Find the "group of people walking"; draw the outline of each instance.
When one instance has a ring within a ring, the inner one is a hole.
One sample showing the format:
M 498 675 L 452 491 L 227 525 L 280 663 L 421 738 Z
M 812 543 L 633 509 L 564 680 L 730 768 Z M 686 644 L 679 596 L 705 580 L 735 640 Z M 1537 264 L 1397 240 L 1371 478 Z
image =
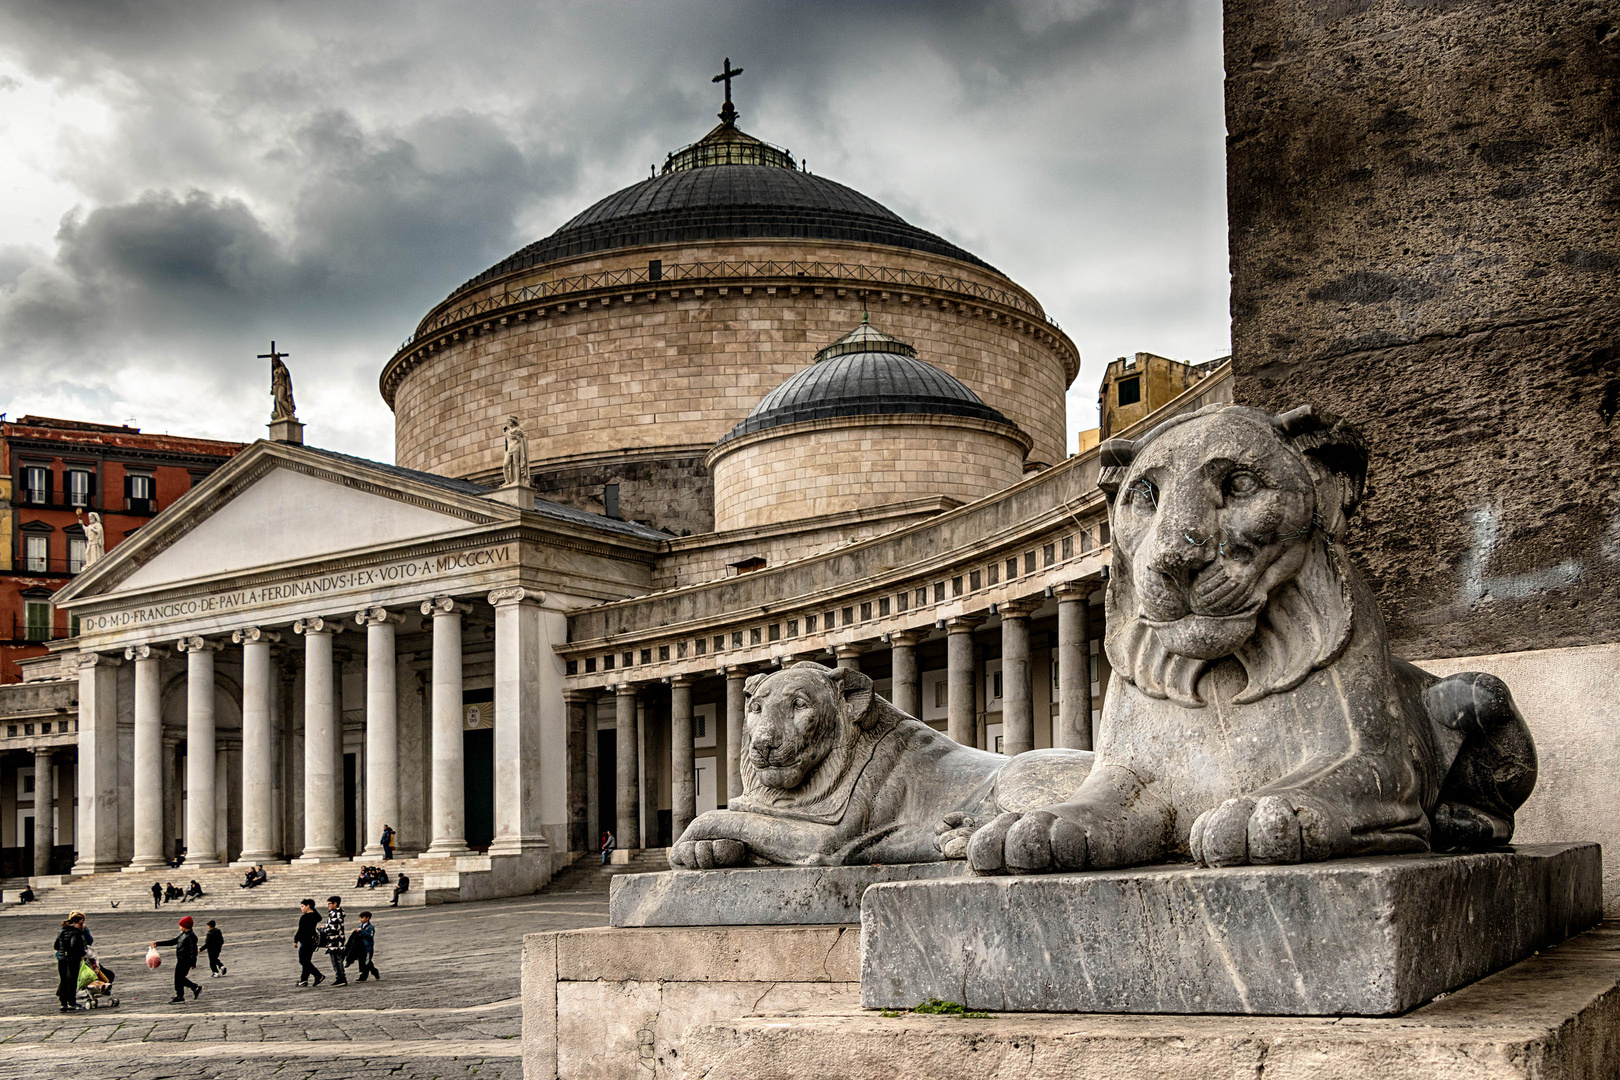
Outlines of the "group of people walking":
M 314 899 L 306 899 L 301 902 L 301 916 L 294 940 L 298 947 L 300 974 L 296 985 L 300 987 L 319 987 L 327 978 L 312 962 L 315 949 L 324 947 L 332 967 L 334 986 L 347 985 L 346 968 L 353 963 L 358 969 L 358 981 L 363 982 L 369 977 L 380 982 L 381 977 L 374 963 L 375 933 L 369 910 L 359 914 L 359 926 L 345 937 L 345 916 L 340 896 L 327 897 L 327 910 L 324 918 L 316 912 Z

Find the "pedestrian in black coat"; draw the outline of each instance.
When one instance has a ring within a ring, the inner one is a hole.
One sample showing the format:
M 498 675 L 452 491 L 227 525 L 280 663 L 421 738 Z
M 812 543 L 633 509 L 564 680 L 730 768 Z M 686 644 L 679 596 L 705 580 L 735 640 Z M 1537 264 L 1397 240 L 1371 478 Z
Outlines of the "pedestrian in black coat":
M 88 944 L 83 913 L 75 911 L 62 924 L 54 944 L 58 964 L 59 982 L 57 993 L 63 1012 L 83 1010 L 77 1003 L 78 977 Z
M 214 920 L 210 920 L 206 923 L 208 928 L 203 943 L 203 947 L 208 956 L 211 973 L 211 977 L 216 978 L 224 975 L 228 972 L 226 966 L 220 962 L 220 954 L 223 944 L 223 933 L 218 929 Z
M 158 882 L 154 881 L 151 887 L 151 892 L 154 903 L 154 908 L 158 908 L 161 904 L 163 899 L 163 891 L 162 887 Z
M 334 970 L 334 986 L 340 986 L 348 984 L 345 967 L 345 952 L 347 943 L 344 932 L 344 915 L 340 897 L 334 895 L 328 897 L 328 911 L 322 929 L 324 943 Z
M 300 975 L 297 985 L 302 988 L 312 985 L 309 980 L 313 978 L 313 985 L 318 986 L 326 978 L 311 962 L 320 937 L 320 916 L 316 913 L 313 898 L 301 900 L 301 914 L 294 940 L 297 945 L 300 964 Z
M 175 995 L 169 1003 L 181 1003 L 185 1002 L 184 991 L 187 987 L 191 988 L 193 1000 L 200 995 L 202 988 L 187 977 L 196 964 L 198 956 L 198 941 L 192 929 L 194 921 L 189 915 L 179 920 L 180 934 L 173 938 L 150 943 L 154 947 L 174 946 L 176 950 L 176 965 L 174 975 L 174 985 Z

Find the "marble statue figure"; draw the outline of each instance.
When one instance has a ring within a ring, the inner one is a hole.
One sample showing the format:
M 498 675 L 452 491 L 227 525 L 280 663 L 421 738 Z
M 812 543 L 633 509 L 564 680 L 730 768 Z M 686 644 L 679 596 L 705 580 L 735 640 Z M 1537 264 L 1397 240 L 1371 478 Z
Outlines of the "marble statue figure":
M 1347 521 L 1363 495 L 1368 459 L 1366 444 L 1352 427 L 1306 406 L 1278 415 L 1243 406 L 1212 406 L 1168 420 L 1136 440 L 1103 443 L 1099 484 L 1109 499 L 1113 549 L 1106 599 L 1106 652 L 1113 669 L 1090 772 L 1073 794 L 1035 811 L 1004 813 L 974 833 L 968 846 L 971 867 L 985 874 L 1116 868 L 1190 858 L 1203 865 L 1286 864 L 1353 856 L 1479 849 L 1506 844 L 1538 770 L 1531 736 L 1504 683 L 1479 672 L 1439 678 L 1391 655 L 1376 599 L 1342 550 Z
M 86 539 L 83 567 L 87 568 L 102 558 L 105 553 L 105 530 L 99 513 L 92 511 L 86 517 L 81 510 L 75 512 L 80 515 Z
M 296 412 L 290 371 L 278 355 L 271 355 L 271 391 L 273 399 L 272 422 L 296 419 Z
M 740 762 L 744 791 L 725 808 L 698 815 L 671 849 L 670 863 L 679 870 L 751 865 L 818 865 L 929 862 L 964 857 L 973 829 L 1003 811 L 1031 809 L 1058 799 L 1078 787 L 1090 768 L 1092 753 L 1078 750 L 1041 750 L 1013 758 L 960 745 L 875 694 L 871 679 L 859 672 L 802 662 L 781 670 L 752 676 L 745 683 L 745 719 Z
M 503 428 L 503 485 L 514 485 L 529 486 L 531 482 L 527 436 L 518 419 L 514 416 L 508 418 Z

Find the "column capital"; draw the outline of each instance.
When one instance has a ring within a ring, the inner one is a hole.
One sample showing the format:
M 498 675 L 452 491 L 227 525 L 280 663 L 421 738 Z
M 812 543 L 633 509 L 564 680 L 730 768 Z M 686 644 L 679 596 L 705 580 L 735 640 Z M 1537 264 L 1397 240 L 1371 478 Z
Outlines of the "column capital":
M 81 670 L 99 667 L 115 667 L 122 663 L 122 659 L 115 655 L 91 652 L 78 654 L 73 661 L 74 666 Z
M 487 602 L 496 607 L 527 601 L 536 604 L 543 604 L 548 597 L 544 591 L 532 590 L 519 586 L 510 586 L 493 589 L 487 596 Z
M 473 609 L 471 604 L 458 601 L 449 596 L 439 596 L 422 602 L 420 606 L 421 615 L 431 616 L 455 614 L 464 615 L 470 613 Z
M 689 673 L 684 673 L 672 676 L 670 682 L 671 687 L 682 687 L 689 688 L 694 685 L 696 680 L 695 676 Z
M 340 620 L 317 616 L 297 619 L 293 625 L 293 632 L 301 635 L 322 634 L 334 634 L 342 631 L 343 626 Z
M 947 632 L 951 634 L 971 634 L 986 621 L 986 617 L 979 615 L 959 615 L 945 620 Z
M 1099 580 L 1084 580 L 1078 581 L 1064 582 L 1053 587 L 1054 594 L 1061 600 L 1088 600 L 1092 594 L 1102 588 L 1104 583 Z
M 1000 603 L 998 607 L 998 612 L 1003 619 L 1016 619 L 1027 618 L 1042 605 L 1040 599 L 1034 598 L 1021 598 Z
M 636 682 L 626 681 L 620 681 L 612 687 L 613 693 L 619 697 L 633 697 L 638 696 L 641 684 Z
M 596 700 L 601 696 L 598 692 L 590 690 L 570 689 L 563 692 L 564 700 L 570 704 L 579 704 L 584 705 Z
M 175 645 L 179 652 L 188 654 L 206 651 L 213 652 L 222 651 L 225 642 L 212 640 L 196 635 L 191 635 L 179 639 Z
M 282 637 L 278 632 L 265 630 L 256 626 L 235 629 L 231 636 L 231 641 L 236 644 L 253 643 L 261 642 L 270 643 L 278 642 Z
M 846 658 L 859 657 L 868 651 L 868 647 L 865 643 L 848 642 L 834 645 L 832 649 L 834 656 L 841 659 Z
M 48 760 L 53 757 L 56 747 L 48 745 L 36 745 L 33 749 L 33 753 L 36 761 L 43 759 Z
M 396 625 L 404 623 L 406 618 L 405 614 L 392 612 L 382 606 L 369 606 L 356 613 L 355 620 L 358 625 L 369 627 L 373 625 L 391 624 Z
M 143 644 L 126 647 L 124 654 L 126 660 L 148 660 L 168 658 L 171 654 L 168 648 L 161 646 L 149 644 Z
M 923 630 L 906 630 L 893 632 L 888 636 L 891 646 L 913 647 L 926 639 L 928 631 Z

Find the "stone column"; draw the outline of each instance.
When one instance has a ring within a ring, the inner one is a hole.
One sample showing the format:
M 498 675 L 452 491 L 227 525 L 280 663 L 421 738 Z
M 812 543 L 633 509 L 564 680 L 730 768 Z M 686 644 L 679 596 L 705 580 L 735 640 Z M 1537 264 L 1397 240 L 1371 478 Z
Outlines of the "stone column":
M 273 682 L 271 647 L 280 635 L 255 626 L 233 631 L 231 640 L 243 649 L 242 719 L 242 841 L 238 864 L 252 865 L 276 860 L 273 790 L 275 766 L 272 732 Z
M 920 682 L 916 646 L 924 636 L 921 632 L 903 631 L 891 634 L 891 647 L 892 678 L 891 699 L 896 708 L 912 717 L 920 717 L 921 711 Z
M 860 671 L 859 657 L 866 651 L 863 645 L 846 643 L 835 646 L 834 651 L 836 659 L 835 665 L 837 669 Z
M 335 843 L 337 763 L 334 757 L 334 740 L 339 721 L 334 673 L 333 635 L 342 628 L 336 621 L 319 617 L 309 617 L 294 622 L 294 632 L 303 635 L 305 652 L 304 753 L 304 846 L 297 862 L 337 861 L 342 858 Z
M 219 866 L 218 849 L 222 845 L 216 833 L 217 810 L 216 804 L 215 655 L 224 645 L 195 635 L 179 640 L 178 650 L 187 656 L 187 756 L 186 779 L 185 865 L 189 868 Z
M 1059 585 L 1055 591 L 1058 601 L 1058 637 L 1056 658 L 1059 687 L 1059 714 L 1053 737 L 1054 747 L 1092 750 L 1092 709 L 1090 666 L 1090 584 L 1075 582 Z
M 961 745 L 972 747 L 977 746 L 977 718 L 976 711 L 977 673 L 974 657 L 973 631 L 985 620 L 978 616 L 960 616 L 947 621 L 947 681 L 948 703 L 947 735 Z
M 595 713 L 593 695 L 585 691 L 569 691 L 564 694 L 568 715 L 567 740 L 568 764 L 568 808 L 569 822 L 568 847 L 569 851 L 586 852 L 592 849 L 588 822 L 589 750 L 586 737 Z
M 672 839 L 678 839 L 696 815 L 696 792 L 693 735 L 692 694 L 692 679 L 687 676 L 676 676 L 671 683 L 671 759 L 672 799 Z
M 1003 726 L 1003 745 L 1006 756 L 1015 756 L 1034 749 L 1033 697 L 1030 676 L 1029 637 L 1029 617 L 1037 604 L 1028 601 L 1001 603 L 999 610 L 1002 620 Z
M 585 740 L 586 744 L 587 804 L 586 810 L 587 816 L 586 830 L 588 843 L 587 852 L 599 851 L 601 831 L 599 736 L 603 712 L 614 707 L 614 695 L 608 694 L 595 697 L 587 713 Z
M 166 783 L 161 708 L 161 660 L 169 655 L 166 649 L 149 645 L 126 647 L 125 658 L 134 662 L 134 710 L 132 800 L 133 818 L 133 858 L 126 870 L 135 871 L 157 868 L 166 865 L 165 806 Z
M 463 713 L 462 615 L 471 612 L 471 606 L 448 597 L 439 597 L 422 603 L 421 612 L 433 618 L 431 705 L 431 787 L 432 791 L 431 840 L 425 855 L 432 857 L 451 857 L 469 854 L 465 839 Z
M 77 859 L 73 871 L 76 875 L 118 870 L 118 761 L 116 719 L 116 666 L 120 659 L 102 654 L 84 653 L 76 661 L 79 682 Z
M 617 774 L 616 797 L 617 826 L 615 833 L 618 847 L 631 851 L 640 847 L 639 811 L 640 807 L 639 758 L 637 731 L 638 696 L 636 687 L 629 683 L 619 683 L 616 688 L 616 768 Z
M 726 801 L 728 806 L 731 800 L 743 794 L 743 783 L 740 765 L 745 723 L 745 684 L 749 673 L 741 667 L 730 667 L 725 669 L 726 685 L 726 726 L 727 730 L 726 769 Z
M 431 803 L 427 785 L 428 750 L 430 742 L 426 734 L 422 680 L 415 663 L 415 653 L 401 652 L 396 654 L 395 669 L 399 756 L 398 787 L 398 820 L 390 821 L 395 830 L 394 846 L 396 858 L 418 855 L 427 845 L 429 838 L 429 808 Z
M 34 757 L 35 785 L 34 810 L 35 830 L 33 860 L 33 872 L 35 876 L 45 876 L 51 874 L 51 863 L 55 839 L 55 819 L 54 750 L 50 747 L 41 746 L 35 748 Z
M 181 815 L 181 785 L 178 765 L 179 757 L 179 738 L 165 734 L 162 741 L 162 763 L 164 796 L 163 805 L 163 853 L 165 862 L 179 853 L 176 841 L 182 830 Z
M 381 837 L 384 826 L 395 826 L 399 820 L 399 753 L 396 660 L 396 627 L 404 621 L 404 616 L 381 607 L 369 607 L 356 614 L 355 621 L 367 629 L 365 745 L 365 835 L 361 861 L 380 860 L 383 854 Z
M 230 843 L 229 839 L 230 807 L 229 792 L 230 768 L 229 747 L 216 735 L 214 766 L 214 817 L 215 859 L 220 864 L 227 864 L 230 860 Z
M 494 674 L 495 772 L 495 834 L 489 853 L 493 855 L 538 855 L 565 850 L 567 826 L 567 718 L 562 686 L 562 666 L 551 646 L 566 635 L 566 619 L 559 613 L 542 610 L 545 594 L 517 586 L 492 590 L 487 599 L 495 608 Z

